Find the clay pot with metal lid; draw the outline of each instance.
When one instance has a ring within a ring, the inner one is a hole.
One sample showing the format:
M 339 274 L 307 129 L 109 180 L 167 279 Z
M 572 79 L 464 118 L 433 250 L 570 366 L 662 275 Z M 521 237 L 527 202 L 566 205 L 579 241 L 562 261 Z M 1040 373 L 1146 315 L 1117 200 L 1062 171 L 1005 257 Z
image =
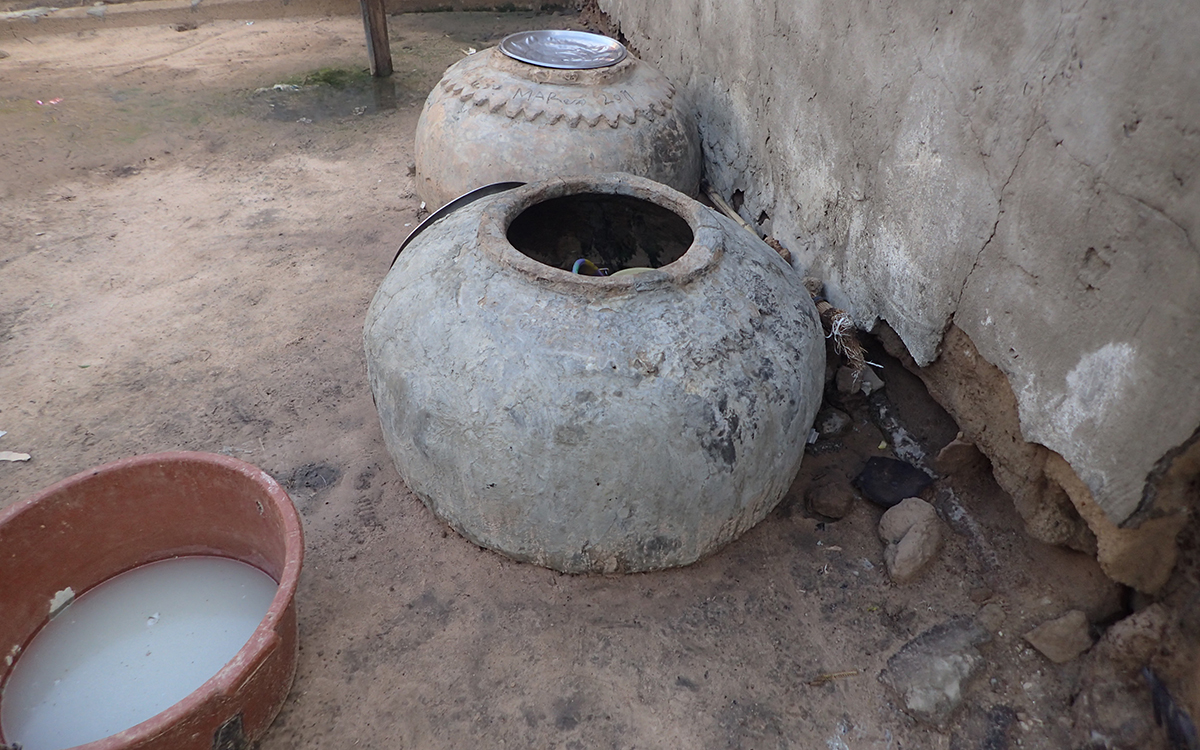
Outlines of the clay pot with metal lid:
M 797 472 L 822 392 L 825 345 L 817 312 L 797 273 L 771 249 L 718 213 L 663 185 L 629 175 L 605 175 L 535 183 L 482 198 L 439 220 L 405 248 L 370 304 L 364 331 L 368 372 L 387 446 L 403 479 L 434 513 L 474 542 L 516 558 L 568 572 L 642 571 L 686 565 L 722 547 L 761 520 L 779 502 Z M 606 277 L 571 272 L 583 265 L 609 271 Z
M 528 182 L 572 175 L 626 172 L 654 179 L 690 195 L 698 194 L 701 164 L 699 138 L 694 115 L 672 83 L 652 66 L 628 54 L 616 64 L 588 69 L 547 68 L 508 57 L 496 47 L 473 54 L 452 65 L 428 96 L 416 130 L 416 191 L 431 211 L 477 186 L 500 181 Z
M 295 675 L 298 645 L 295 597 L 303 558 L 303 535 L 298 514 L 284 490 L 263 470 L 227 456 L 190 452 L 167 452 L 124 459 L 74 475 L 0 512 L 0 649 L 6 658 L 0 664 L 0 684 L 6 697 L 14 667 L 36 633 L 56 614 L 54 603 L 65 591 L 76 597 L 122 573 L 147 564 L 182 556 L 219 556 L 247 563 L 267 574 L 279 585 L 266 613 L 248 641 L 226 665 L 184 699 L 148 719 L 115 734 L 78 747 L 90 750 L 206 750 L 217 747 L 250 747 L 262 736 L 282 707 Z M 0 738 L 0 744 L 17 738 Z

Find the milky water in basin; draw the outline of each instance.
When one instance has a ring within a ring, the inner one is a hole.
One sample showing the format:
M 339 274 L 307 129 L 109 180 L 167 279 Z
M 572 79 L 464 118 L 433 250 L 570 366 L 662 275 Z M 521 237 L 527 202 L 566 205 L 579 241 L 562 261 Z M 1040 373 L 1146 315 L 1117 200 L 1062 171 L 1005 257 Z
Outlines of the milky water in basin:
M 133 726 L 179 702 L 213 676 L 245 645 L 267 612 L 278 584 L 258 568 L 223 557 L 196 556 L 177 558 L 144 565 L 103 582 L 62 611 L 39 632 L 17 662 L 0 698 L 0 726 L 8 743 L 19 743 L 26 750 L 58 750 L 101 739 Z

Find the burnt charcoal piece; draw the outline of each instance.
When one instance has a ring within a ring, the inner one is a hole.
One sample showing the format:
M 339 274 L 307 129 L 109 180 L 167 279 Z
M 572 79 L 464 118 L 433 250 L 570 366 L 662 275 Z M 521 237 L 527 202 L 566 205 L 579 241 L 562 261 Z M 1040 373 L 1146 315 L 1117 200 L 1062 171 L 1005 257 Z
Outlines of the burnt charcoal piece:
M 902 460 L 878 456 L 869 458 L 864 469 L 853 481 L 854 486 L 859 489 L 868 500 L 887 509 L 907 498 L 917 496 L 934 481 L 931 476 L 922 470 Z
M 1142 675 L 1150 688 L 1155 719 L 1158 724 L 1166 729 L 1172 750 L 1200 750 L 1200 737 L 1194 724 L 1187 712 L 1178 704 L 1154 671 L 1149 666 L 1142 669 Z

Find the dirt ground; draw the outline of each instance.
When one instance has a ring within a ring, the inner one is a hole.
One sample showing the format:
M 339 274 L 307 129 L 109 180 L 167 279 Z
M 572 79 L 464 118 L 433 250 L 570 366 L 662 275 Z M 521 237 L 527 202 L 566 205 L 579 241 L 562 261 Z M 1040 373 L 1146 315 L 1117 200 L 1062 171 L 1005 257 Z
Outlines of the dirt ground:
M 261 748 L 418 748 L 501 747 L 622 748 L 1068 748 L 1077 663 L 1056 666 L 1021 640 L 1027 629 L 1076 607 L 1100 623 L 1124 613 L 1124 597 L 1086 556 L 1032 542 L 986 470 L 945 480 L 929 494 L 952 490 L 978 528 L 954 527 L 937 563 L 916 583 L 901 588 L 889 582 L 875 528 L 882 510 L 859 498 L 841 521 L 821 520 L 805 509 L 803 490 L 813 477 L 853 478 L 869 455 L 890 455 L 891 445 L 859 400 L 842 404 L 856 419 L 848 436 L 816 444 L 790 494 L 768 519 L 718 554 L 685 569 L 630 576 L 565 576 L 483 551 L 440 524 L 402 484 L 384 448 L 366 379 L 360 333 L 365 309 L 401 241 L 420 219 L 413 187 L 412 137 L 423 98 L 449 63 L 522 27 L 581 25 L 578 16 L 478 13 L 403 15 L 389 19 L 397 74 L 382 85 L 317 70 L 362 70 L 368 60 L 358 15 L 228 18 L 157 4 L 141 17 L 133 4 L 119 16 L 0 22 L 0 175 L 0 431 L 0 449 L 31 453 L 26 463 L 0 463 L 0 505 L 8 505 L 65 476 L 121 457 L 169 449 L 221 452 L 258 464 L 287 485 L 304 519 L 308 551 L 298 597 L 302 652 L 291 696 Z M 986 619 L 993 638 L 980 647 L 987 664 L 965 687 L 964 705 L 951 725 L 939 732 L 908 719 L 878 677 L 888 658 L 919 633 L 960 614 Z M 881 372 L 900 418 L 931 454 L 954 437 L 956 428 L 912 376 L 889 359 Z M 269 90 L 275 83 L 306 83 L 299 92 Z

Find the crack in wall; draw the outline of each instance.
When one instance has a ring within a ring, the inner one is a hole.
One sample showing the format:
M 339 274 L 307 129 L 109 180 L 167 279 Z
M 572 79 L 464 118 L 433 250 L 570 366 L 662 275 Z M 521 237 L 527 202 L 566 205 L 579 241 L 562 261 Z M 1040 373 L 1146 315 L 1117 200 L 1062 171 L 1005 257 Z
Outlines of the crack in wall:
M 1035 127 L 1026 138 L 1008 175 L 1000 189 L 997 199 L 997 215 L 989 235 L 977 253 L 970 270 L 964 278 L 962 285 L 956 299 L 950 318 L 947 322 L 947 327 L 951 324 L 961 305 L 963 297 L 971 278 L 977 269 L 987 249 L 993 241 L 997 232 L 999 224 L 1004 214 L 1003 204 L 1007 190 L 1027 151 L 1030 143 L 1040 130 L 1048 125 L 1048 121 L 1044 120 Z
M 943 76 L 924 72 L 925 76 L 931 81 L 940 85 L 949 97 L 953 111 L 963 120 L 975 141 L 976 149 L 980 156 L 983 168 L 990 180 L 994 178 L 990 166 L 992 156 L 987 149 L 983 138 L 976 129 L 976 118 L 960 109 L 956 100 L 955 91 Z M 1015 170 L 1014 166 L 1014 170 L 1010 170 L 1008 177 L 1001 187 L 999 194 L 1002 195 L 1003 191 Z M 1017 158 L 1019 160 L 1028 144 L 1029 137 L 1025 142 Z M 992 235 L 994 236 L 995 228 L 993 227 Z
M 1135 202 L 1160 216 L 1180 231 L 1190 248 L 1194 251 L 1200 250 L 1193 240 L 1189 231 L 1162 208 L 1158 207 L 1144 199 L 1124 192 L 1102 178 L 1098 177 L 1096 184 L 1109 190 L 1116 195 Z
M 1106 171 L 1104 167 L 1109 161 L 1111 154 L 1107 156 L 1099 165 L 1095 165 L 1081 158 L 1075 154 L 1067 143 L 1067 139 L 1054 134 L 1052 125 L 1049 130 L 1056 145 L 1064 146 L 1063 151 L 1071 160 L 1090 173 L 1095 187 L 1105 189 L 1120 197 L 1133 201 L 1157 214 L 1178 229 L 1191 249 L 1195 251 L 1199 249 L 1193 239 L 1189 230 L 1168 213 L 1166 209 L 1151 203 L 1145 199 L 1123 191 L 1104 177 Z

